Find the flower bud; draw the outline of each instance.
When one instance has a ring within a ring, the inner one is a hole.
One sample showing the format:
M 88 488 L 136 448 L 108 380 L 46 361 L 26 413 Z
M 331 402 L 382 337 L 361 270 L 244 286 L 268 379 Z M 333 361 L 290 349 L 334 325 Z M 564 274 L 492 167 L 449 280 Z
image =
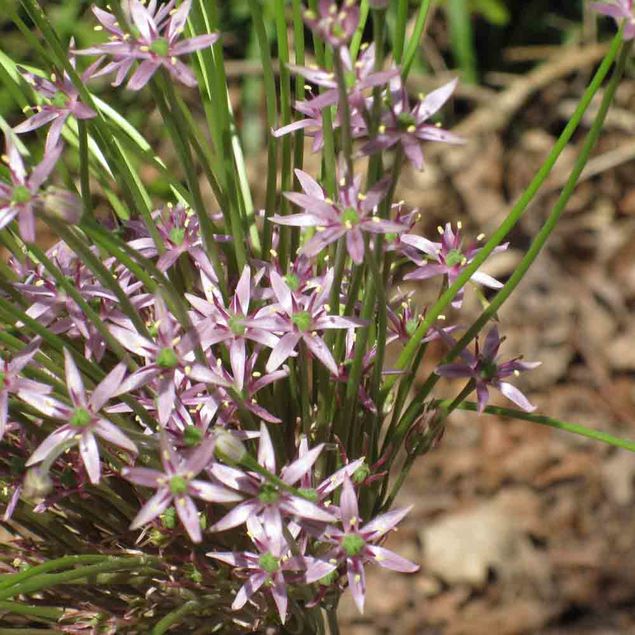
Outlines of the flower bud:
M 79 222 L 83 210 L 81 201 L 77 196 L 70 192 L 61 188 L 50 186 L 40 196 L 40 201 L 41 211 L 45 214 L 70 224 L 75 224 Z
M 215 450 L 216 456 L 225 462 L 238 464 L 243 460 L 247 453 L 246 449 L 242 441 L 233 434 L 226 431 L 220 431 L 216 436 Z
M 37 502 L 47 496 L 53 489 L 53 483 L 48 472 L 44 470 L 39 466 L 27 469 L 24 479 L 22 492 L 24 499 Z

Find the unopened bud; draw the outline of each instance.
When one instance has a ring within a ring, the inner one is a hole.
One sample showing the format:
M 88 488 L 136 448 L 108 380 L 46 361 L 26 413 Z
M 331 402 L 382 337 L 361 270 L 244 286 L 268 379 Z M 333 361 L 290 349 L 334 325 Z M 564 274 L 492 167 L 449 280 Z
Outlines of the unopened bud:
M 24 499 L 37 502 L 46 497 L 53 489 L 53 483 L 48 472 L 44 470 L 39 466 L 27 470 L 24 478 L 22 494 Z
M 75 224 L 79 222 L 82 212 L 82 204 L 80 199 L 74 194 L 66 190 L 52 186 L 47 188 L 40 198 L 42 212 L 50 216 L 70 224 Z
M 247 453 L 246 449 L 242 441 L 229 432 L 221 431 L 216 435 L 215 452 L 218 458 L 225 462 L 237 464 L 243 460 Z

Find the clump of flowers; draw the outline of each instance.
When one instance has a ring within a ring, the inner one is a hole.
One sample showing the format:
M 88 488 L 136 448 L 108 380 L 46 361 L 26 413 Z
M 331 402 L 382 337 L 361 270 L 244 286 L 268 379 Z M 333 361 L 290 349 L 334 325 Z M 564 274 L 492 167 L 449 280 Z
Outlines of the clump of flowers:
M 456 87 L 456 79 L 413 101 L 406 84 L 409 65 L 389 64 L 383 37 L 357 48 L 351 42 L 364 28 L 358 2 L 319 0 L 315 9 L 293 10 L 311 31 L 318 65 L 291 64 L 281 75 L 282 91 L 291 73 L 311 83 L 307 100 L 295 102 L 296 120 L 273 100 L 265 209 L 254 209 L 224 73 L 215 12 L 190 3 L 126 0 L 92 12 L 109 39 L 61 57 L 56 39 L 43 69 L 25 71 L 13 89 L 36 92 L 38 112 L 5 132 L 6 155 L 0 177 L 0 235 L 11 256 L 0 267 L 0 500 L 16 534 L 26 527 L 11 558 L 0 557 L 6 575 L 0 585 L 0 601 L 38 592 L 38 606 L 20 608 L 18 619 L 50 620 L 65 632 L 165 632 L 174 625 L 185 632 L 325 632 L 325 613 L 333 626 L 339 597 L 349 589 L 359 610 L 364 611 L 366 568 L 376 565 L 407 574 L 419 569 L 384 543 L 411 511 L 392 503 L 416 455 L 431 447 L 453 409 L 487 411 L 492 387 L 520 409 L 497 408 L 508 415 L 527 418 L 535 406 L 507 379 L 537 365 L 519 359 L 499 362 L 500 329 L 493 325 L 472 353 L 466 344 L 479 332 L 465 331 L 464 286 L 472 281 L 486 306 L 483 324 L 495 316 L 499 294 L 487 299 L 481 287 L 503 294 L 507 286 L 479 270 L 486 258 L 507 247 L 500 240 L 464 242 L 461 223 L 448 219 L 437 242 L 427 237 L 426 215 L 395 199 L 399 175 L 410 164 L 421 170 L 429 142 L 461 143 L 439 120 Z M 121 115 L 93 95 L 99 77 L 112 74 L 132 92 L 150 87 L 183 172 L 174 174 Z M 292 166 L 289 142 L 300 144 L 306 131 L 325 168 L 318 174 L 306 171 L 298 151 Z M 198 89 L 211 129 L 210 141 L 173 84 Z M 415 374 L 432 339 L 448 348 L 422 387 L 414 384 Z M 170 189 L 163 199 L 146 186 L 138 162 L 147 162 Z M 463 380 L 464 388 L 455 400 L 432 393 L 439 376 Z M 26 146 L 49 123 L 42 159 L 25 162 Z M 30 19 L 48 39 L 52 31 L 35 0 L 24 2 Z M 417 290 L 429 281 L 440 289 L 439 301 L 418 310 Z M 69 171 L 62 159 L 76 153 L 80 178 L 41 189 Z M 47 250 L 38 245 L 39 223 L 47 225 L 58 241 Z M 373 2 L 371 15 L 380 34 L 387 3 Z M 75 70 L 76 56 L 98 56 L 82 74 Z M 91 594 L 73 597 L 73 582 L 91 585 Z M 255 28 L 265 32 L 257 2 L 252 5 Z M 262 50 L 265 72 L 274 75 L 268 52 Z M 284 174 L 278 179 L 277 151 L 282 148 Z M 190 66 L 180 58 L 194 52 Z

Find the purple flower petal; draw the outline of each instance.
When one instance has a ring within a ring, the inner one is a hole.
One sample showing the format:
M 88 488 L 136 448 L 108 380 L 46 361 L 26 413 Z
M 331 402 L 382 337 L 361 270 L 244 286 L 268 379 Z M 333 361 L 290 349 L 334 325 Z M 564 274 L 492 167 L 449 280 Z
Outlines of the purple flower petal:
M 76 407 L 86 407 L 86 396 L 83 383 L 81 376 L 72 356 L 66 347 L 64 348 L 65 366 L 66 383 L 69 394 L 73 403 Z
M 392 551 L 382 547 L 373 545 L 368 545 L 366 548 L 373 556 L 376 563 L 385 568 L 396 571 L 406 573 L 412 573 L 418 570 L 419 566 L 412 562 L 400 556 Z
M 97 435 L 112 444 L 122 448 L 134 454 L 139 454 L 136 445 L 114 424 L 104 419 L 100 419 L 96 422 L 94 430 Z
M 182 524 L 186 530 L 189 536 L 194 543 L 200 543 L 202 540 L 202 533 L 197 509 L 192 499 L 188 496 L 180 496 L 175 499 L 175 506 L 177 514 Z
M 99 451 L 96 440 L 92 432 L 86 430 L 81 436 L 79 443 L 79 451 L 91 483 L 95 484 L 99 483 L 101 471 Z
M 154 469 L 139 467 L 132 468 L 123 468 L 121 473 L 124 478 L 138 485 L 151 488 L 158 488 L 159 486 L 160 479 L 163 479 L 165 475 L 159 471 Z
M 248 579 L 238 592 L 232 604 L 232 609 L 237 610 L 243 607 L 252 595 L 259 590 L 262 585 L 264 584 L 268 577 L 267 573 L 260 572 L 250 576 Z
M 498 386 L 499 390 L 509 399 L 522 409 L 528 412 L 536 411 L 536 406 L 530 403 L 523 393 L 513 385 L 506 382 L 500 382 Z
M 57 449 L 65 448 L 66 442 L 73 438 L 77 432 L 69 425 L 64 425 L 53 432 L 39 445 L 26 462 L 26 466 L 28 467 L 45 459 L 53 452 Z
M 130 530 L 135 530 L 156 518 L 166 510 L 172 501 L 172 496 L 168 488 L 162 488 L 155 493 L 145 504 L 133 520 L 130 526 Z

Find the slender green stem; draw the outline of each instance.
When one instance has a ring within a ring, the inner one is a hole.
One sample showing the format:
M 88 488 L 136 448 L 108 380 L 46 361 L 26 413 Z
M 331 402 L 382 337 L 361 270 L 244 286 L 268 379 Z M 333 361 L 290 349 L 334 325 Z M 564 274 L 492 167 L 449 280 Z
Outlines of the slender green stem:
M 360 14 L 359 23 L 350 44 L 350 52 L 352 60 L 355 60 L 358 56 L 369 13 L 369 4 L 368 0 L 361 0 L 360 7 Z
M 63 608 L 45 606 L 31 605 L 8 601 L 0 601 L 0 613 L 7 613 L 17 615 L 24 615 L 35 619 L 40 618 L 46 620 L 51 620 L 56 621 L 65 613 Z
M 476 83 L 476 66 L 472 26 L 472 15 L 467 0 L 448 0 L 447 7 L 453 52 L 457 64 L 461 70 L 463 80 L 469 83 Z
M 175 609 L 166 615 L 152 628 L 151 635 L 162 635 L 169 630 L 171 626 L 178 624 L 182 617 L 196 610 L 201 606 L 199 602 L 192 600 Z
M 484 412 L 509 418 L 522 420 L 542 425 L 571 433 L 616 447 L 627 450 L 631 452 L 635 452 L 635 441 L 624 439 L 602 431 L 588 428 L 579 424 L 559 420 L 552 417 L 537 414 L 529 413 L 519 410 L 494 406 L 486 406 Z M 478 403 L 464 401 L 456 405 L 456 409 L 477 412 L 478 410 Z M 432 402 L 438 404 L 443 404 L 443 401 Z
M 433 0 L 421 0 L 420 6 L 412 36 L 409 41 L 403 60 L 401 68 L 402 79 L 405 81 L 410 72 L 413 63 L 418 52 L 423 34 L 425 29 L 428 16 Z
M 402 64 L 404 45 L 406 38 L 406 30 L 409 4 L 409 0 L 397 0 L 397 13 L 394 37 L 393 46 L 393 55 L 396 65 Z
M 86 123 L 81 120 L 77 122 L 79 138 L 79 155 L 80 177 L 80 187 L 84 217 L 87 218 L 92 217 L 93 213 L 92 202 L 90 188 L 90 176 L 89 172 L 90 164 L 88 150 L 88 136 Z
M 79 567 L 71 570 L 58 573 L 42 574 L 18 583 L 0 591 L 0 600 L 8 599 L 16 595 L 29 594 L 56 586 L 60 584 L 69 584 L 83 578 L 90 578 L 102 573 L 134 569 L 144 567 L 150 564 L 160 564 L 161 559 L 147 556 L 140 557 L 107 557 L 105 562 Z
M 39 574 L 46 573 L 60 569 L 68 568 L 80 564 L 94 564 L 105 560 L 109 556 L 101 555 L 71 555 L 47 561 L 39 565 L 31 566 L 27 569 L 14 574 L 6 574 L 0 580 L 0 589 L 6 588 Z
M 351 116 L 351 110 L 348 98 L 348 92 L 345 72 L 341 56 L 341 51 L 339 48 L 334 51 L 334 70 L 338 88 L 339 98 L 339 110 L 341 122 L 340 133 L 341 131 L 341 138 L 342 152 L 346 167 L 346 174 L 342 175 L 348 184 L 352 183 L 354 177 L 353 160 L 353 150 Z

